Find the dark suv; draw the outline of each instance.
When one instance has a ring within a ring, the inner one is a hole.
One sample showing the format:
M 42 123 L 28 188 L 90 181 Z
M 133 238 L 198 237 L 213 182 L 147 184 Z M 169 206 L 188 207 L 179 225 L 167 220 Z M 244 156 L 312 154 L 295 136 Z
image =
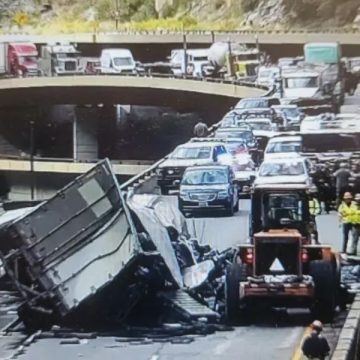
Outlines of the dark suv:
M 212 210 L 218 211 L 231 217 L 238 209 L 239 202 L 238 195 L 238 188 L 235 180 L 235 176 L 231 167 L 226 165 L 205 165 L 201 166 L 189 167 L 185 172 L 180 185 L 179 200 L 179 209 L 183 214 L 204 212 Z

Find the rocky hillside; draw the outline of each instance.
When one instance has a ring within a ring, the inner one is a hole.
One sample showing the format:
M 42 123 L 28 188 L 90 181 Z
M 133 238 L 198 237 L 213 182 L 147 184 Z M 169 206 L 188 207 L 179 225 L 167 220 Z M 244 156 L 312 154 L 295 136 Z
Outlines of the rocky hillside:
M 309 28 L 360 27 L 360 0 L 208 0 L 0 0 L 0 31 L 4 32 L 21 30 L 45 32 L 50 31 L 57 32 L 88 31 L 96 28 L 100 30 L 113 30 L 116 19 L 119 27 L 138 30 L 162 28 L 177 29 L 182 26 L 191 29 L 233 30 L 243 28 Z

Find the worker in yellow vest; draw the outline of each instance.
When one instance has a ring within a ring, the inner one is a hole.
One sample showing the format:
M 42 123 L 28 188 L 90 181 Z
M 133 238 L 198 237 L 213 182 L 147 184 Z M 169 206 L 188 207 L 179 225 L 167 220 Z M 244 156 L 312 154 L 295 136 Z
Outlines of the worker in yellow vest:
M 349 233 L 353 231 L 354 227 L 354 223 L 353 223 L 356 212 L 356 206 L 351 193 L 349 192 L 345 192 L 343 199 L 338 209 L 338 213 L 342 224 L 343 232 L 343 241 L 342 252 L 346 254 L 349 235 Z
M 309 209 L 310 215 L 312 215 L 314 217 L 318 216 L 321 212 L 321 207 L 319 202 L 317 198 L 316 198 L 314 193 L 310 193 L 309 200 Z
M 315 186 L 309 189 L 309 201 L 308 199 L 309 210 L 310 216 L 314 224 L 314 228 L 313 235 L 314 241 L 317 245 L 319 243 L 318 234 L 316 223 L 316 216 L 318 216 L 321 212 L 321 205 L 318 199 L 317 198 L 317 194 L 318 190 Z
M 352 234 L 353 240 L 351 246 L 351 250 L 350 254 L 356 256 L 357 254 L 358 241 L 360 234 L 360 194 L 358 193 L 357 193 L 354 198 L 355 202 L 355 212 L 353 218 L 353 229 Z

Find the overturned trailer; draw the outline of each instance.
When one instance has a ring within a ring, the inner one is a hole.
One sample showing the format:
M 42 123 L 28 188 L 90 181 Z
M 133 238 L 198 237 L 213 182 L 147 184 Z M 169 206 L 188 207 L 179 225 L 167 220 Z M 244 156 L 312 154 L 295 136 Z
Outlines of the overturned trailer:
M 27 326 L 33 328 L 44 327 L 56 323 L 88 324 L 93 323 L 98 325 L 105 323 L 108 318 L 122 320 L 146 291 L 148 273 L 145 268 L 151 264 L 153 273 L 157 268 L 159 278 L 164 282 L 176 283 L 179 279 L 175 279 L 166 265 L 166 253 L 160 256 L 156 246 L 150 251 L 144 251 L 141 245 L 142 234 L 137 233 L 116 179 L 112 172 L 110 162 L 105 160 L 58 192 L 55 196 L 39 205 L 33 210 L 3 227 L 0 232 L 0 241 L 2 245 L 2 259 L 7 273 L 23 297 L 23 303 L 19 310 L 19 316 Z
M 216 320 L 219 314 L 192 300 L 184 290 L 183 270 L 189 266 L 187 273 L 192 271 L 191 266 L 195 264 L 185 257 L 192 253 L 190 249 L 186 252 L 183 263 L 177 236 L 184 232 L 185 220 L 170 211 L 172 207 L 155 207 L 156 197 L 148 204 L 137 204 L 129 199 L 125 202 L 123 190 L 118 184 L 108 160 L 104 160 L 87 173 L 79 177 L 48 200 L 27 211 L 23 215 L 5 223 L 0 229 L 1 259 L 7 274 L 22 296 L 23 301 L 18 310 L 19 316 L 28 328 L 47 328 L 54 324 L 95 328 L 121 323 L 139 301 L 149 294 L 161 293 L 164 301 L 174 304 L 182 303 L 183 315 L 194 318 L 206 316 Z M 195 280 L 190 287 L 198 285 Z M 166 295 L 167 290 L 171 296 Z

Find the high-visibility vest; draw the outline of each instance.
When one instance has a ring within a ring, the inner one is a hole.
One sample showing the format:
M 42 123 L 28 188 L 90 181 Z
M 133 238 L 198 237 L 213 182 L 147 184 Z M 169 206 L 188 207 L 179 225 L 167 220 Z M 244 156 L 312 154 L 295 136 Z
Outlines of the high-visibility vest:
M 320 214 L 321 210 L 321 208 L 319 202 L 316 198 L 309 200 L 309 211 L 311 215 L 316 216 Z
M 355 206 L 355 210 L 353 215 L 352 222 L 354 224 L 360 225 L 360 205 L 359 207 L 356 203 L 354 206 Z
M 347 224 L 349 223 L 353 223 L 354 219 L 354 217 L 356 214 L 357 208 L 354 202 L 351 203 L 349 207 L 345 202 L 342 202 L 339 207 L 338 209 L 338 213 L 342 222 L 343 223 Z

